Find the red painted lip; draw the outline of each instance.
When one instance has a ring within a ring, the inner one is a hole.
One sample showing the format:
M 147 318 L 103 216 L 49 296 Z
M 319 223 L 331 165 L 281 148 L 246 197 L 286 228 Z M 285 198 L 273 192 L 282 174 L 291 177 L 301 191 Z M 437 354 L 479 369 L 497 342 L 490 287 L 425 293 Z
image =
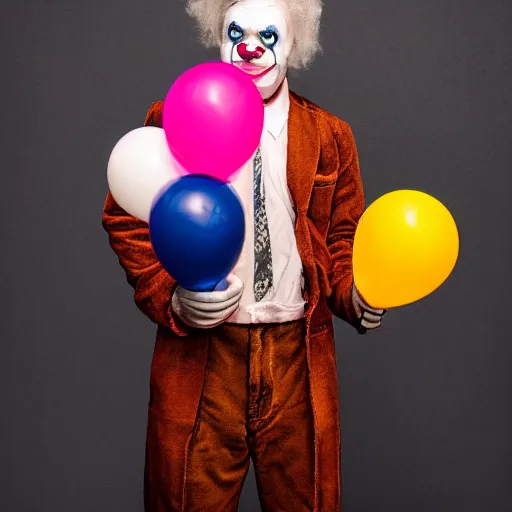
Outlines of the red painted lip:
M 251 76 L 255 80 L 260 79 L 268 73 L 275 68 L 275 64 L 267 68 L 261 68 L 263 67 L 251 63 L 245 62 L 234 62 L 233 64 L 243 71 Z

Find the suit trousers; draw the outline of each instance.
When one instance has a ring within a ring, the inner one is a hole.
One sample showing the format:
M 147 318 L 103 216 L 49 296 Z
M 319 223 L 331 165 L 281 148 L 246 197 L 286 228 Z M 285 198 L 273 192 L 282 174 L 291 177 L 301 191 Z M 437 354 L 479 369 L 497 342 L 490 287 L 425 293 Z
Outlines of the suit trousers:
M 251 458 L 254 467 L 260 504 L 264 512 L 292 511 L 296 512 L 313 511 L 314 489 L 314 429 L 308 381 L 305 336 L 305 321 L 299 321 L 270 325 L 246 325 L 224 324 L 212 332 L 203 390 L 194 432 L 188 449 L 183 492 L 183 510 L 189 512 L 229 512 L 238 510 L 239 499 Z

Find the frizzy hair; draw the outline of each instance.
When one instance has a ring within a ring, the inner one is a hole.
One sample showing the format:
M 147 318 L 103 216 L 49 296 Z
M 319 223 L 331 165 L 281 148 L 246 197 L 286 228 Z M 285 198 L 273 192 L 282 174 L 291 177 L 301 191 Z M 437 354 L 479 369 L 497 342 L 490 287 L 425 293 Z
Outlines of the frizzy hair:
M 292 31 L 294 35 L 294 40 L 288 62 L 288 66 L 293 69 L 307 68 L 321 48 L 319 40 L 319 33 L 322 10 L 322 0 L 280 0 L 287 7 L 292 25 Z M 207 47 L 220 46 L 222 42 L 224 17 L 228 9 L 237 2 L 241 2 L 245 0 L 186 0 L 186 12 L 196 21 L 200 34 L 200 40 Z

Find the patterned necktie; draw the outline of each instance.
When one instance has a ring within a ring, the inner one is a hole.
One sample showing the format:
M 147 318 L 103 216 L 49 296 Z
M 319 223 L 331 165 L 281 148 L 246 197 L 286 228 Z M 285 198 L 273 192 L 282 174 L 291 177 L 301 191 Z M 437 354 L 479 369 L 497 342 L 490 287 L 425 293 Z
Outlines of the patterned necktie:
M 269 232 L 265 207 L 265 201 L 264 192 L 261 191 L 261 182 L 262 166 L 261 149 L 258 147 L 254 160 L 254 179 L 253 184 L 254 214 L 254 254 L 255 258 L 254 273 L 254 295 L 257 302 L 261 301 L 273 284 L 272 259 Z

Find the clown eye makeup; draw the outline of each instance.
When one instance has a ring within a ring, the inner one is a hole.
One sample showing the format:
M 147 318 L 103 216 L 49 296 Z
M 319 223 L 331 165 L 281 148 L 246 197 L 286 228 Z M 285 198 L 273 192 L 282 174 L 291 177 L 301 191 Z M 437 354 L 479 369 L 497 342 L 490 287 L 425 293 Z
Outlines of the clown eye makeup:
M 239 25 L 235 22 L 232 22 L 229 26 L 227 32 L 227 34 L 229 38 L 232 42 L 236 42 L 242 39 L 243 37 L 243 31 Z
M 279 39 L 277 30 L 274 26 L 269 26 L 264 30 L 259 32 L 259 36 L 261 41 L 267 48 L 272 49 L 275 45 Z

